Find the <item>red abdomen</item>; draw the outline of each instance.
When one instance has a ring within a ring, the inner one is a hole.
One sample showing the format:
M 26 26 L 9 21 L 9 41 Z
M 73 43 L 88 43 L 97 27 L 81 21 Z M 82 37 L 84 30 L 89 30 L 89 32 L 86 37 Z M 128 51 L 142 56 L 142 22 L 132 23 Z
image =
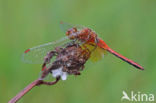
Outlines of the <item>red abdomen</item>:
M 127 58 L 116 52 L 110 48 L 107 48 L 107 51 L 119 58 L 124 61 L 137 68 L 138 69 L 144 70 L 144 68 L 138 64 L 131 60 Z
M 131 60 L 125 57 L 113 50 L 107 46 L 107 45 L 103 40 L 99 39 L 99 41 L 98 45 L 101 49 L 102 48 L 106 50 L 115 56 L 126 62 L 135 67 L 139 69 L 144 70 L 144 68 L 138 64 Z

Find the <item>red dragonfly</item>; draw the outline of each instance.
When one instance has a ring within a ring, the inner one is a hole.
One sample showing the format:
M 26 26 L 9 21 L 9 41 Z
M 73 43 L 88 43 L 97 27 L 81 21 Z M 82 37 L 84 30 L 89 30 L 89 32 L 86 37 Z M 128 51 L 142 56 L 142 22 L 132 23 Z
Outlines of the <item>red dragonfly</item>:
M 102 58 L 105 53 L 108 52 L 119 58 L 124 61 L 137 68 L 137 69 L 144 70 L 144 68 L 135 62 L 123 56 L 112 49 L 100 38 L 97 35 L 94 31 L 86 27 L 77 25 L 72 25 L 65 23 L 61 23 L 61 28 L 65 31 L 66 35 L 66 37 L 60 39 L 55 42 L 51 42 L 41 45 L 31 48 L 27 49 L 24 53 L 23 55 L 23 59 L 25 62 L 32 63 L 43 63 L 44 59 L 44 55 L 45 56 L 47 52 L 52 50 L 56 47 L 60 46 L 64 46 L 64 44 L 69 42 L 70 41 L 76 42 L 80 44 L 83 48 L 86 48 L 92 51 L 91 56 L 91 60 L 96 61 Z

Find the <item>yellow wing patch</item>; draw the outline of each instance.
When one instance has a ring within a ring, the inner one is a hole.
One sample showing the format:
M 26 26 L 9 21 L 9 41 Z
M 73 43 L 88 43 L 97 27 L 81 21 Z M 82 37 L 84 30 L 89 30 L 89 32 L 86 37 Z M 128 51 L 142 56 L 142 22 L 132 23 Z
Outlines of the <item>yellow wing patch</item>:
M 99 47 L 97 46 L 96 48 L 95 44 L 90 44 L 92 45 L 88 44 L 83 44 L 83 47 L 89 49 L 90 52 L 91 50 L 91 55 L 90 59 L 92 62 L 96 62 L 100 60 L 104 57 L 104 54 L 106 54 L 106 50 L 102 49 Z

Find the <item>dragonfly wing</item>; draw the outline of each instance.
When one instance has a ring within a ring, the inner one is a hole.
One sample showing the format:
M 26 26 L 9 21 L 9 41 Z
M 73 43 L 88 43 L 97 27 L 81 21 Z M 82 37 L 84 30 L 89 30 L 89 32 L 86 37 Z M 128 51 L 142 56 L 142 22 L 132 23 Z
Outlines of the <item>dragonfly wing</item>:
M 96 62 L 102 59 L 106 53 L 106 51 L 98 47 L 91 53 L 91 58 L 89 59 L 93 62 Z
M 65 33 L 70 29 L 74 27 L 78 29 L 79 30 L 84 29 L 82 28 L 86 28 L 84 26 L 80 25 L 75 25 L 63 22 L 60 22 L 60 26 L 61 30 Z
M 91 51 L 91 55 L 90 59 L 92 62 L 96 62 L 102 59 L 106 53 L 107 51 L 103 49 L 102 49 L 99 47 L 97 46 L 96 48 L 94 44 L 93 45 L 85 44 L 86 47 Z
M 23 54 L 22 57 L 22 61 L 24 61 L 26 63 L 40 64 L 43 63 L 44 59 L 44 58 L 48 52 L 53 51 L 51 50 L 55 50 L 56 47 L 60 47 L 64 45 L 65 43 L 69 42 L 69 41 L 68 37 L 65 37 L 57 41 L 53 42 L 51 42 L 41 45 L 31 48 L 27 49 Z

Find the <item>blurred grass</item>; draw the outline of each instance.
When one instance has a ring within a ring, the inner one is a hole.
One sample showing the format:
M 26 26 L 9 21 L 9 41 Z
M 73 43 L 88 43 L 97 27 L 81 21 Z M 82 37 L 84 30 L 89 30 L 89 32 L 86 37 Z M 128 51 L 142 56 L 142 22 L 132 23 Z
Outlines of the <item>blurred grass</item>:
M 123 89 L 129 93 L 132 91 L 140 91 L 143 93 L 152 93 L 156 95 L 155 81 L 156 67 L 156 56 L 155 54 L 156 50 L 155 46 L 156 32 L 156 0 L 101 0 L 97 1 L 93 0 L 44 0 L 46 1 L 38 0 L 2 0 L 0 4 L 0 63 L 1 67 L 0 72 L 0 79 L 1 83 L 0 88 L 0 102 L 5 103 L 14 96 L 28 84 L 38 77 L 42 65 L 34 64 L 25 64 L 20 60 L 22 52 L 26 49 L 33 46 L 56 40 L 63 35 L 59 27 L 59 22 L 62 21 L 68 22 L 74 24 L 79 24 L 87 26 L 94 29 L 100 37 L 104 39 L 107 44 L 115 50 L 141 64 L 145 67 L 145 71 L 140 71 L 109 54 L 100 61 L 94 64 L 90 62 L 86 63 L 86 67 L 81 76 L 76 77 L 70 76 L 67 81 L 62 81 L 53 87 L 42 86 L 35 88 L 21 99 L 18 103 L 44 103 L 42 102 L 51 103 L 96 103 L 100 103 L 104 102 L 109 103 L 121 103 L 121 99 Z

